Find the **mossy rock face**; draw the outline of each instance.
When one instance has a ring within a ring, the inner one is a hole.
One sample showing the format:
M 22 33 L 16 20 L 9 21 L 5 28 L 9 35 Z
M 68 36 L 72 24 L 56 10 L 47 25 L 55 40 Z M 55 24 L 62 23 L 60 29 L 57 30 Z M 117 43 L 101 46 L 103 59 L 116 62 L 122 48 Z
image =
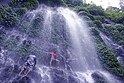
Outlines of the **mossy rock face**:
M 116 54 L 106 46 L 99 34 L 100 33 L 95 33 L 98 31 L 96 29 L 92 29 L 92 34 L 93 34 L 96 41 L 96 46 L 98 57 L 100 60 L 100 61 L 104 68 L 113 73 L 123 78 L 124 78 L 124 71 L 119 64 L 119 63 L 116 57 Z
M 124 45 L 124 33 L 123 35 L 124 31 L 124 25 L 120 24 L 113 25 L 109 24 L 104 24 L 105 27 L 100 29 L 102 30 L 100 31 L 102 31 L 115 42 L 120 45 Z
M 30 54 L 31 52 L 31 45 L 32 47 L 31 41 L 25 40 L 24 40 L 22 44 L 16 49 L 18 50 L 16 50 L 18 55 L 22 56 L 26 56 Z

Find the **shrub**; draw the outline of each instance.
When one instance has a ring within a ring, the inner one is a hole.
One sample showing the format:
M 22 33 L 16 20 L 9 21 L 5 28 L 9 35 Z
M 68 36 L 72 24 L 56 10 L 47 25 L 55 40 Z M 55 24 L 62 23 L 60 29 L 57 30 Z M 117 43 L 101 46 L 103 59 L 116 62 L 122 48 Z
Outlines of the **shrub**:
M 9 3 L 9 7 L 10 6 L 14 8 L 18 8 L 25 7 L 28 9 L 36 9 L 38 7 L 39 3 L 37 0 L 13 0 Z
M 94 20 L 94 17 L 90 14 L 84 11 L 79 12 L 79 15 L 84 15 L 88 16 L 91 20 Z
M 105 17 L 103 16 L 94 16 L 95 21 L 96 20 L 100 20 L 98 21 L 104 22 Z
M 74 10 L 78 12 L 84 11 L 88 13 L 90 12 L 84 7 L 82 6 L 76 6 L 75 5 Z
M 23 7 L 26 7 L 28 9 L 36 9 L 38 7 L 39 3 L 37 0 L 26 0 L 25 2 L 24 0 Z
M 64 0 L 39 0 L 40 3 L 43 3 L 50 6 L 66 6 L 66 4 Z
M 87 6 L 87 8 L 90 13 L 90 14 L 95 15 L 101 16 L 105 16 L 105 14 L 104 9 L 100 6 L 96 6 L 95 4 L 91 4 Z
M 70 7 L 80 6 L 83 5 L 83 4 L 82 0 L 62 0 Z

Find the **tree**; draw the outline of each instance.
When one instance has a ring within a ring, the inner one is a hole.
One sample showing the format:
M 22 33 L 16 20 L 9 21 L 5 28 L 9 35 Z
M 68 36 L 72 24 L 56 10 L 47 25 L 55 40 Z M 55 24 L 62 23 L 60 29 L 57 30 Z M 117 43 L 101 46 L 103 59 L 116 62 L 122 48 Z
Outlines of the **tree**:
M 119 12 L 121 10 L 119 8 L 110 6 L 107 8 L 106 7 L 106 11 L 111 12 Z
M 124 0 L 120 0 L 119 6 L 120 5 L 122 11 L 124 12 Z
M 90 14 L 94 15 L 98 15 L 103 16 L 105 15 L 104 9 L 100 6 L 96 6 L 95 4 L 91 4 L 87 6 L 87 8 Z

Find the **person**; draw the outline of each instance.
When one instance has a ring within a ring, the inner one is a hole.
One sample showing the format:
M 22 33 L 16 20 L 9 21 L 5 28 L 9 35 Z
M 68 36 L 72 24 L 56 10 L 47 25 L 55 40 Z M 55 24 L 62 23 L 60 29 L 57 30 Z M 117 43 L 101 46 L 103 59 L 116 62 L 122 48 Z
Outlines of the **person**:
M 21 69 L 21 73 L 20 71 L 19 76 L 22 76 L 23 73 L 25 77 L 26 76 L 32 71 L 36 64 L 36 56 L 34 55 L 29 55 L 27 58 L 27 59 L 24 65 Z
M 56 52 L 49 52 L 49 54 L 51 54 L 50 67 L 52 64 L 53 60 L 57 61 L 59 64 L 60 62 L 57 58 Z

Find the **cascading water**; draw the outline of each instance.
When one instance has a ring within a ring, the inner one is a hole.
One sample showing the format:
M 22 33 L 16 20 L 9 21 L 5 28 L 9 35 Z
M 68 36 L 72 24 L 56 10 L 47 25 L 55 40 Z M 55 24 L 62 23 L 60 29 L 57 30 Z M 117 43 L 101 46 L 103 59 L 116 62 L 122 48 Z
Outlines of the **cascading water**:
M 31 81 L 27 83 L 94 83 L 94 80 L 92 74 L 94 73 L 98 73 L 98 72 L 103 75 L 100 76 L 106 77 L 107 83 L 121 83 L 116 80 L 113 79 L 115 78 L 108 73 L 104 72 L 103 72 L 100 64 L 98 58 L 97 60 L 97 56 L 93 41 L 89 32 L 90 32 L 87 25 L 86 24 L 83 20 L 83 19 L 78 16 L 75 12 L 67 8 L 61 8 L 63 7 L 57 8 L 49 8 L 45 6 L 42 6 L 35 10 L 27 12 L 21 20 L 18 29 L 20 33 L 25 35 L 27 35 L 23 37 L 23 35 L 17 34 L 23 38 L 20 39 L 20 43 L 18 43 L 17 48 L 18 49 L 25 39 L 29 39 L 32 43 L 33 47 L 33 52 L 29 53 L 29 54 L 33 53 L 37 56 L 37 60 L 36 71 L 35 69 L 28 79 L 31 79 Z M 53 63 L 51 68 L 49 65 L 50 59 L 50 55 L 45 52 L 49 52 L 50 51 L 56 51 L 58 56 L 57 57 L 60 61 L 59 65 L 54 62 Z M 11 79 L 11 81 L 16 78 L 15 74 L 15 78 Z M 109 81 L 108 78 L 112 78 Z M 18 83 L 16 82 L 11 82 L 14 83 Z M 14 49 L 15 53 L 16 49 Z M 18 30 L 13 30 L 16 31 Z
M 64 16 L 66 22 L 66 26 L 67 30 L 69 30 L 70 35 L 72 43 L 72 47 L 73 49 L 72 51 L 75 55 L 71 57 L 78 59 L 77 60 L 75 64 L 74 63 L 72 64 L 74 68 L 75 69 L 83 71 L 86 71 L 92 69 L 90 70 L 96 69 L 100 69 L 100 65 L 97 59 L 97 56 L 95 48 L 93 42 L 91 38 L 91 35 L 89 34 L 88 27 L 82 20 L 82 19 L 78 17 L 76 13 L 68 9 L 60 8 L 58 10 L 60 13 L 61 14 Z

